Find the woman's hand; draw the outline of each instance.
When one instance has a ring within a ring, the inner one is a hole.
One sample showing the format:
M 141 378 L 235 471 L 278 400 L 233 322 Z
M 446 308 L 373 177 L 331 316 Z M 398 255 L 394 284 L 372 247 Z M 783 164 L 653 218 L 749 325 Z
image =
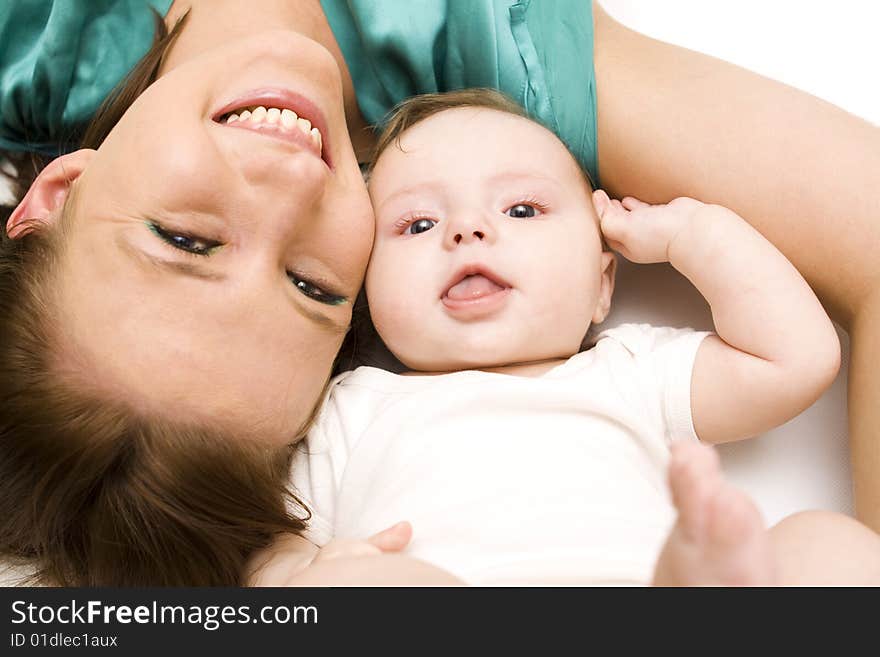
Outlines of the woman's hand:
M 650 205 L 632 197 L 626 197 L 622 201 L 611 200 L 603 190 L 596 190 L 592 196 L 600 221 L 601 230 L 609 246 L 631 261 L 641 264 L 649 264 L 669 261 L 669 249 L 678 234 L 687 229 L 696 213 L 704 204 L 694 199 L 683 197 L 661 205 Z
M 371 557 L 386 553 L 401 552 L 412 538 L 412 528 L 408 522 L 400 522 L 364 540 L 348 539 L 333 539 L 322 548 L 317 547 L 302 536 L 294 534 L 285 534 L 276 539 L 272 544 L 252 557 L 247 568 L 246 585 L 251 586 L 285 586 L 314 563 L 322 563 L 341 558 Z
M 400 552 L 407 546 L 412 536 L 412 529 L 410 524 L 404 521 L 396 524 L 364 540 L 350 539 L 333 539 L 317 552 L 313 562 L 352 557 L 374 556 L 388 552 Z

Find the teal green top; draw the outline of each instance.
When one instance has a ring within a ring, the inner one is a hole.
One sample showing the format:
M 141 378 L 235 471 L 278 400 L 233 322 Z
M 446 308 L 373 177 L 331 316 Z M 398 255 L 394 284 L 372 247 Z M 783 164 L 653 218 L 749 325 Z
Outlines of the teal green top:
M 173 0 L 4 0 L 0 5 L 0 148 L 17 151 L 25 150 L 54 155 L 77 145 L 68 143 L 75 132 L 86 124 L 106 96 L 148 50 L 154 36 L 154 9 L 164 17 Z
M 398 102 L 415 94 L 475 87 L 492 87 L 504 92 L 562 138 L 597 182 L 596 89 L 593 62 L 593 30 L 591 1 L 587 0 L 429 0 L 378 2 L 374 0 L 322 0 L 322 5 L 351 72 L 363 116 L 370 124 L 381 124 L 383 117 Z
M 365 120 L 377 125 L 396 103 L 414 94 L 472 87 L 494 87 L 506 93 L 565 141 L 583 165 L 597 181 L 596 92 L 593 65 L 593 26 L 590 0 L 359 0 L 322 0 L 322 4 L 350 70 Z M 101 101 L 147 51 L 153 37 L 152 7 L 164 15 L 172 0 L 5 0 L 0 7 L 0 149 L 35 150 L 53 155 L 74 145 L 63 142 L 89 119 Z

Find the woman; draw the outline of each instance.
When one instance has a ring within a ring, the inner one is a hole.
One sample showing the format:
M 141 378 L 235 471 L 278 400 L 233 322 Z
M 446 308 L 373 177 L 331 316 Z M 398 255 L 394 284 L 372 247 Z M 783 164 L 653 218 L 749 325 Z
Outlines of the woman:
M 853 338 L 851 409 L 859 518 L 876 528 L 880 486 L 870 476 L 879 457 L 870 363 L 880 347 L 869 321 L 880 314 L 877 265 L 868 253 L 877 234 L 868 184 L 880 170 L 879 130 L 799 92 L 705 57 L 647 39 L 614 22 L 597 6 L 584 3 L 509 3 L 449 9 L 448 16 L 418 4 L 418 19 L 354 4 L 263 2 L 258 12 L 235 0 L 177 0 L 165 16 L 167 26 L 191 10 L 174 46 L 153 55 L 159 78 L 122 116 L 105 140 L 99 125 L 94 150 L 78 150 L 47 165 L 6 225 L 13 242 L 35 242 L 25 255 L 47 274 L 27 277 L 33 308 L 50 309 L 14 326 L 19 342 L 41 334 L 29 352 L 50 354 L 35 377 L 59 412 L 25 407 L 34 384 L 3 391 L 3 400 L 17 399 L 22 411 L 5 410 L 3 436 L 30 437 L 22 417 L 57 417 L 56 430 L 64 436 L 73 414 L 81 424 L 75 452 L 31 462 L 52 461 L 51 473 L 35 468 L 24 478 L 8 450 L 0 459 L 19 489 L 10 499 L 3 547 L 47 559 L 61 539 L 63 550 L 47 573 L 68 582 L 222 582 L 234 577 L 250 550 L 265 545 L 275 532 L 302 527 L 297 514 L 278 509 L 286 445 L 307 426 L 345 332 L 372 241 L 372 219 L 357 164 L 372 147 L 368 126 L 402 96 L 439 84 L 480 85 L 487 76 L 560 131 L 607 190 L 659 202 L 682 194 L 725 204 L 753 223 L 797 265 Z M 221 122 L 230 111 L 263 105 L 295 110 L 320 132 L 319 158 L 311 141 L 271 139 Z M 173 506 L 165 503 L 171 482 L 203 462 L 206 482 L 234 482 L 224 498 L 204 494 L 206 486 L 177 487 Z M 147 474 L 139 490 L 164 491 L 152 497 L 109 490 L 108 481 L 130 482 L 140 472 Z M 105 448 L 88 463 L 86 483 L 74 486 L 63 476 L 95 453 L 96 441 Z M 178 571 L 151 576 L 150 568 L 170 554 L 181 555 Z M 12 313 L 25 282 L 20 276 L 7 292 L 2 314 Z M 24 504 L 39 483 L 47 493 L 40 513 Z M 101 560 L 140 564 L 141 571 L 92 567 Z M 221 573 L 192 574 L 205 560 L 228 563 Z M 187 560 L 186 555 L 234 544 L 223 556 Z M 0 378 L 24 381 L 11 359 Z M 842 213 L 840 198 L 846 198 L 847 233 L 833 219 Z M 70 539 L 69 525 L 101 527 Z M 110 546 L 129 545 L 128 559 L 116 560 Z M 104 114 L 114 124 L 127 98 Z M 179 456 L 180 470 L 166 467 L 169 452 Z M 168 425 L 157 431 L 143 420 L 160 418 Z M 113 408 L 112 418 L 97 415 L 94 408 Z

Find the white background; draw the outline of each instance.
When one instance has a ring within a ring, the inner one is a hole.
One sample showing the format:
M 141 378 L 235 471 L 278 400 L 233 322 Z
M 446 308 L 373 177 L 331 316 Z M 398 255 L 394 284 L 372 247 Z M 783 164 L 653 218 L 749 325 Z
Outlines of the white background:
M 601 0 L 600 4 L 615 18 L 632 28 L 658 39 L 710 54 L 812 93 L 880 126 L 880 3 L 876 0 L 837 0 L 833 2 L 810 0 Z

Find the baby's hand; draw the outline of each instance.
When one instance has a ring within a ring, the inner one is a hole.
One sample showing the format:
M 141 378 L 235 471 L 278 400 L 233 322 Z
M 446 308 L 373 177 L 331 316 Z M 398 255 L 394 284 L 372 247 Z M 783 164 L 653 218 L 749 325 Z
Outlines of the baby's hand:
M 593 200 L 600 219 L 601 230 L 609 246 L 631 261 L 642 264 L 665 262 L 669 261 L 669 246 L 680 231 L 685 230 L 698 209 L 705 204 L 693 199 L 684 197 L 678 198 L 664 205 L 650 205 L 632 197 L 625 197 L 622 201 L 611 200 L 603 190 L 596 190 L 593 195 Z
M 318 548 L 301 536 L 294 534 L 285 534 L 276 539 L 272 544 L 252 557 L 247 568 L 247 586 L 282 586 L 291 582 L 294 577 L 302 572 L 314 562 L 326 561 L 342 557 L 357 557 L 378 555 L 387 552 L 398 552 L 404 549 L 411 539 L 412 529 L 408 522 L 400 522 L 364 540 L 348 539 L 333 539 L 322 548 Z

